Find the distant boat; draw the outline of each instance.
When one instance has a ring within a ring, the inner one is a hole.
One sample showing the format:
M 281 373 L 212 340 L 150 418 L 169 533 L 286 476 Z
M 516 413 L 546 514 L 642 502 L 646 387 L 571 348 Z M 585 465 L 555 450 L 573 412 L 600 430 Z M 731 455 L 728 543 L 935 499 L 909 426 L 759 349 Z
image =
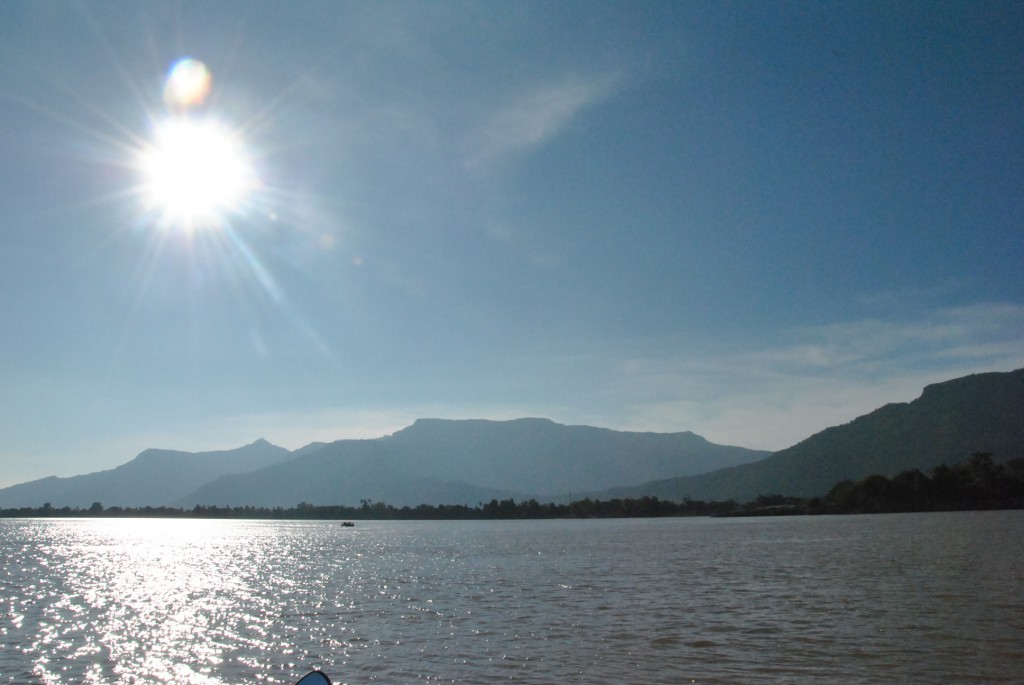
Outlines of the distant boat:
M 342 528 L 343 527 L 354 527 L 354 522 L 350 521 L 345 521 L 341 523 Z

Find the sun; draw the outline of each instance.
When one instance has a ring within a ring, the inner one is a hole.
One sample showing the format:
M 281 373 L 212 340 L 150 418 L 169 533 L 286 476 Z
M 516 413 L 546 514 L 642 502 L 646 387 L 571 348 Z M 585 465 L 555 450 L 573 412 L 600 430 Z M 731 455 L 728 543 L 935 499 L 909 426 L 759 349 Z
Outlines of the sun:
M 206 101 L 211 92 L 212 76 L 204 62 L 186 56 L 173 64 L 165 80 L 163 99 L 168 111 L 163 117 L 154 117 L 151 136 L 136 152 L 135 165 L 141 178 L 137 191 L 147 214 L 154 217 L 158 226 L 167 229 L 179 229 L 189 232 L 198 229 L 227 227 L 231 216 L 242 212 L 258 184 L 251 157 L 240 132 L 207 112 Z
M 140 192 L 147 210 L 156 213 L 161 226 L 192 230 L 222 226 L 227 218 L 243 209 L 245 201 L 258 185 L 252 163 L 241 136 L 216 119 L 179 115 L 164 120 L 155 125 L 152 141 L 140 151 L 138 164 L 142 179 Z

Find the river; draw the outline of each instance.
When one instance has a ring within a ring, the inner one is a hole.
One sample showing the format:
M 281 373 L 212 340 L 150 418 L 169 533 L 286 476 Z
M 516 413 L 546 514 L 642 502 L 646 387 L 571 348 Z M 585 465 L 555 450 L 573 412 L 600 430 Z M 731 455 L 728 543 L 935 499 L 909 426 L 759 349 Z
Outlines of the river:
M 643 683 L 1024 683 L 1024 511 L 825 517 L 439 522 L 357 522 L 353 529 L 331 522 L 274 522 L 148 519 L 0 520 L 0 608 L 0 684 L 288 684 L 313 667 L 323 668 L 337 683 Z

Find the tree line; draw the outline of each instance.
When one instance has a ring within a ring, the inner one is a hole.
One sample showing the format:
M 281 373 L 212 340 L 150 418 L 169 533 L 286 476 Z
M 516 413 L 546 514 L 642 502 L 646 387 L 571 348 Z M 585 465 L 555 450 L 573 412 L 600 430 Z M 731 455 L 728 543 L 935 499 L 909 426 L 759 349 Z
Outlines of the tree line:
M 933 469 L 929 476 L 916 469 L 907 470 L 890 479 L 875 474 L 858 481 L 846 480 L 835 485 L 824 498 L 821 507 L 841 513 L 869 513 L 1012 508 L 1024 508 L 1024 458 L 1016 458 L 1004 464 L 996 464 L 989 452 L 975 452 L 967 462 L 951 466 L 941 465 Z
M 566 504 L 540 503 L 534 499 L 517 502 L 511 498 L 470 505 L 423 505 L 398 507 L 364 498 L 358 506 L 299 504 L 294 507 L 216 506 L 197 505 L 190 509 L 167 507 L 105 507 L 98 501 L 87 508 L 55 507 L 49 502 L 37 507 L 0 509 L 0 517 L 107 518 L 124 517 L 295 520 L 443 520 L 637 518 L 694 516 L 741 516 L 882 513 L 957 510 L 1024 508 L 1024 457 L 1011 460 L 1004 464 L 995 464 L 990 453 L 976 452 L 963 464 L 936 467 L 929 476 L 916 469 L 906 470 L 891 479 L 877 474 L 858 480 L 845 480 L 835 485 L 824 497 L 808 499 L 765 494 L 750 502 L 684 500 L 680 503 L 651 496 L 602 500 L 586 498 Z
M 397 506 L 363 499 L 359 506 L 333 505 L 318 505 L 302 502 L 292 508 L 274 507 L 197 505 L 190 509 L 167 507 L 105 507 L 98 501 L 87 508 L 67 507 L 58 508 L 47 502 L 41 507 L 12 508 L 0 510 L 0 517 L 105 518 L 131 517 L 148 518 L 258 519 L 277 520 L 460 520 L 651 517 L 690 516 L 709 516 L 734 511 L 738 506 L 735 501 L 713 502 L 686 500 L 680 503 L 651 497 L 599 500 L 586 498 L 566 504 L 540 503 L 534 499 L 517 502 L 511 498 L 470 505 L 439 505 Z
M 808 499 L 780 496 L 762 496 L 723 515 L 740 516 L 888 513 L 996 509 L 1024 509 L 1024 458 L 1013 459 L 1003 464 L 995 464 L 989 452 L 975 452 L 966 462 L 951 466 L 941 465 L 933 469 L 930 476 L 917 469 L 906 470 L 891 478 L 880 475 L 871 475 L 859 480 L 844 480 L 834 485 L 824 497 Z

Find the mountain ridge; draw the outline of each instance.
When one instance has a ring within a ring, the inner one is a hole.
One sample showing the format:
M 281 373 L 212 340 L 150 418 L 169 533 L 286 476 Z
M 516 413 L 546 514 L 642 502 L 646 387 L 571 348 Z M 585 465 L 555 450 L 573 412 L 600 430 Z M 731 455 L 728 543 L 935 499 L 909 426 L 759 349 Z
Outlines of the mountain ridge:
M 563 486 L 579 490 L 627 482 L 639 483 L 657 473 L 698 473 L 720 464 L 736 464 L 764 457 L 767 452 L 714 444 L 692 433 L 632 433 L 588 426 L 566 426 L 547 419 L 525 418 L 503 421 L 480 419 L 426 419 L 419 420 L 391 435 L 371 440 L 340 440 L 284 465 L 208 484 L 179 502 L 180 506 L 253 503 L 275 506 L 292 506 L 300 500 L 315 504 L 350 504 L 366 498 L 399 506 L 423 504 L 474 504 L 496 498 L 549 498 Z
M 0 507 L 36 506 L 49 501 L 56 506 L 86 507 L 97 501 L 110 506 L 145 506 L 161 504 L 187 494 L 212 478 L 262 468 L 288 457 L 290 451 L 261 439 L 237 448 L 194 453 L 177 450 L 148 448 L 129 461 L 111 469 L 70 477 L 51 476 L 0 489 Z
M 593 494 L 600 497 L 649 495 L 672 499 L 728 500 L 749 501 L 760 495 L 780 494 L 801 497 L 820 497 L 838 482 L 876 474 L 891 477 L 910 469 L 929 470 L 941 464 L 950 465 L 964 461 L 974 452 L 989 452 L 999 464 L 1024 453 L 1024 368 L 1009 372 L 980 373 L 928 385 L 914 401 L 888 404 L 848 422 L 825 429 L 758 462 L 734 466 L 690 477 L 668 479 Z
M 67 478 L 48 477 L 0 490 L 0 507 L 39 506 L 47 501 L 57 506 L 87 507 L 95 501 L 108 506 L 294 506 L 298 503 L 351 505 L 366 499 L 395 505 L 468 504 L 506 498 L 560 501 L 588 496 L 598 498 L 654 496 L 674 500 L 751 500 L 760 495 L 821 496 L 839 481 L 877 474 L 890 477 L 901 471 L 962 462 L 973 452 L 991 452 L 998 463 L 1024 454 L 1024 369 L 970 375 L 926 386 L 912 402 L 890 403 L 844 424 L 829 427 L 792 446 L 774 453 L 712 443 L 690 431 L 671 433 L 633 432 L 586 426 L 568 426 L 543 418 L 528 417 L 509 421 L 423 418 L 389 435 L 371 439 L 312 443 L 291 452 L 261 439 L 234 450 L 194 453 L 149 448 L 115 469 Z
M 200 453 L 148 449 L 115 469 L 67 478 L 46 478 L 0 490 L 0 507 L 36 506 L 49 501 L 55 506 L 88 507 L 95 501 L 107 506 L 176 506 L 215 505 L 292 506 L 302 501 L 318 504 L 349 504 L 366 499 L 398 505 L 476 503 L 493 499 L 542 497 L 563 489 L 579 491 L 702 471 L 763 458 L 768 452 L 714 444 L 691 432 L 671 433 L 637 433 L 587 426 L 567 426 L 542 417 L 508 420 L 423 418 L 390 435 L 372 439 L 311 443 L 292 452 L 261 439 L 235 450 Z M 203 463 L 216 463 L 220 467 L 201 473 Z

